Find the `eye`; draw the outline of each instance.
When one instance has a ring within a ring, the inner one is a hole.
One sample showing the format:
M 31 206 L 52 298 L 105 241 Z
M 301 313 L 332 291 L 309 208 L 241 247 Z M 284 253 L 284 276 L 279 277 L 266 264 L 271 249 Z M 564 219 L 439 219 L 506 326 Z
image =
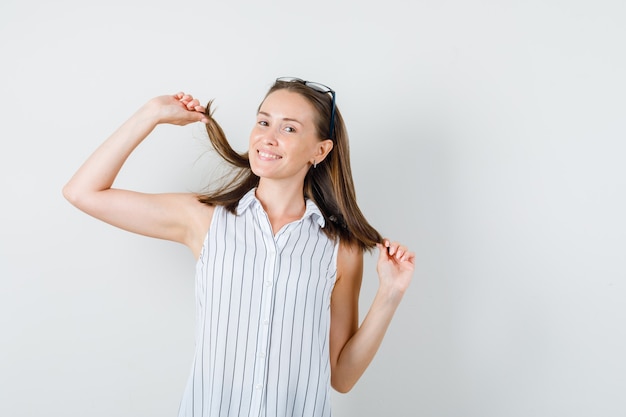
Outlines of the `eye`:
M 295 133 L 296 131 L 296 129 L 290 126 L 286 126 L 284 130 L 289 133 Z
M 259 122 L 258 120 L 258 124 L 262 126 L 268 126 L 268 122 L 264 120 L 260 120 Z

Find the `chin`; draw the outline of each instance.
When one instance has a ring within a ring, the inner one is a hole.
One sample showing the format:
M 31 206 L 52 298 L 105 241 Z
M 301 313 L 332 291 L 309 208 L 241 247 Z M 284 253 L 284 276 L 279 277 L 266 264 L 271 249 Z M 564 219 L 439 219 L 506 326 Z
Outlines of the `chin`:
M 261 178 L 271 178 L 272 176 L 270 170 L 264 169 L 261 168 L 252 163 L 251 164 L 251 169 L 252 173 Z

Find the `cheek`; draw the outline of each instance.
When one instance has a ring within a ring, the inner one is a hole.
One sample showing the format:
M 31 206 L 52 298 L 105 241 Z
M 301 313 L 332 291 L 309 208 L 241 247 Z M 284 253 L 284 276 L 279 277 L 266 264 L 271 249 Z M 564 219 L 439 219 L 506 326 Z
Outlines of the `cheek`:
M 256 127 L 252 129 L 249 136 L 249 144 L 251 145 L 259 141 L 261 137 L 261 135 L 258 129 Z

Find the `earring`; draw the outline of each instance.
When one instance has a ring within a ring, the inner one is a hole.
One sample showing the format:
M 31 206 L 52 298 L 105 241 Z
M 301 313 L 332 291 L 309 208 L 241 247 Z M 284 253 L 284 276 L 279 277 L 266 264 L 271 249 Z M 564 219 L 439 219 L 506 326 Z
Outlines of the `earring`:
M 317 162 L 318 161 L 314 160 L 313 168 L 316 168 L 317 166 Z

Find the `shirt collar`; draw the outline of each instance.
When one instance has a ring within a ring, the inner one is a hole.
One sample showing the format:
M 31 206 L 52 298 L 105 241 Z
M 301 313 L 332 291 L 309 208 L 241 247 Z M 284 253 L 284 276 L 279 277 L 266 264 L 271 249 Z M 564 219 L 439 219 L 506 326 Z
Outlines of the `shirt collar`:
M 245 194 L 240 200 L 238 204 L 237 210 L 237 214 L 240 215 L 244 213 L 248 209 L 254 206 L 263 209 L 261 204 L 259 200 L 257 199 L 255 194 L 256 188 L 253 188 Z M 322 229 L 325 225 L 325 220 L 321 212 L 315 203 L 309 199 L 305 199 L 305 212 L 302 219 L 312 216 Z

